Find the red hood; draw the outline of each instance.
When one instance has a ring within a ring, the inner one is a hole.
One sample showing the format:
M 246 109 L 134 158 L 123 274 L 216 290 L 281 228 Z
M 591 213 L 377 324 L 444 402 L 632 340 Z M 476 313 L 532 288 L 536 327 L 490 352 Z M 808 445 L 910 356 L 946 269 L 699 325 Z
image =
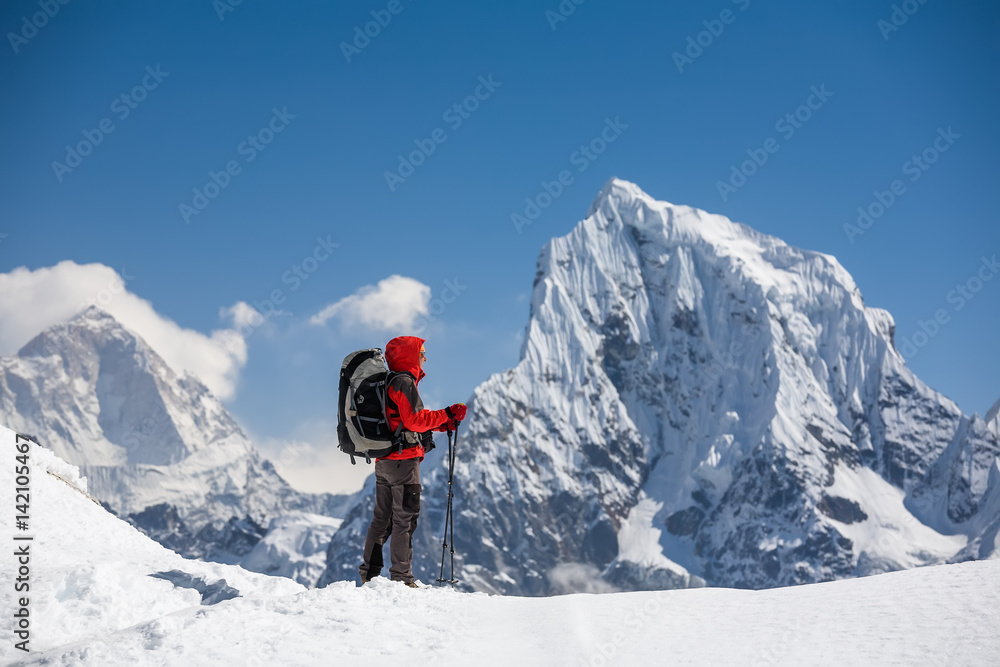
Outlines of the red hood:
M 385 356 L 389 369 L 396 372 L 410 372 L 418 383 L 426 374 L 420 369 L 420 350 L 425 340 L 419 337 L 407 336 L 402 336 L 393 339 L 387 343 L 385 350 Z

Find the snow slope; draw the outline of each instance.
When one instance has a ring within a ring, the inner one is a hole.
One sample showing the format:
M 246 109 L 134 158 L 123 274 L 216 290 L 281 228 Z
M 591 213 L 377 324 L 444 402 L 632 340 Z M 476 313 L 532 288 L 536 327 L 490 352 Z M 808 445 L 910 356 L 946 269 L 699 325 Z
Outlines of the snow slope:
M 894 345 L 894 324 L 889 312 L 867 306 L 852 278 L 833 256 L 794 247 L 720 215 L 653 199 L 634 184 L 612 178 L 595 199 L 587 215 L 568 235 L 550 240 L 540 253 L 521 358 L 516 367 L 489 378 L 474 391 L 458 454 L 455 533 L 462 578 L 478 591 L 539 595 L 604 586 L 637 591 L 708 585 L 757 588 L 840 579 L 963 559 L 995 557 L 1000 508 L 997 414 L 970 417 L 914 375 Z M 418 527 L 416 568 L 425 575 L 437 572 L 446 480 L 440 457 L 425 462 L 426 510 Z M 354 577 L 371 504 L 362 497 L 332 541 L 322 583 Z
M 301 585 L 284 578 L 268 577 L 230 566 L 186 559 L 158 544 L 103 508 L 87 491 L 87 481 L 79 476 L 79 469 L 58 458 L 52 451 L 31 443 L 30 455 L 30 529 L 17 535 L 31 535 L 30 610 L 33 621 L 30 647 L 35 650 L 100 636 L 199 605 L 201 595 L 191 588 L 180 588 L 150 574 L 180 569 L 211 584 L 223 580 L 242 592 L 266 599 L 275 595 L 289 595 L 306 590 Z M 0 447 L 4 462 L 0 469 L 0 488 L 6 502 L 2 513 L 4 548 L 1 585 L 5 610 L 13 608 L 13 525 L 15 433 L 0 426 Z M 6 665 L 13 655 L 8 633 L 0 647 L 0 662 Z
M 260 665 L 358 665 L 407 663 L 445 665 L 654 665 L 994 665 L 1000 650 L 1000 560 L 930 567 L 854 580 L 760 591 L 708 589 L 528 598 L 490 596 L 436 588 L 412 590 L 380 578 L 362 589 L 345 582 L 312 591 L 284 578 L 261 576 L 234 566 L 181 559 L 106 511 L 85 495 L 77 470 L 44 448 L 31 446 L 31 531 L 33 536 L 31 569 L 31 655 L 14 650 L 9 634 L 0 645 L 0 663 L 34 665 Z M 239 596 L 203 605 L 201 593 L 150 575 L 174 570 L 239 591 Z M 0 489 L 12 497 L 14 433 L 0 427 Z M 11 567 L 0 568 L 5 616 L 11 608 Z M 392 617 L 394 631 L 374 630 L 372 620 Z M 13 532 L 11 511 L 2 512 L 4 540 Z

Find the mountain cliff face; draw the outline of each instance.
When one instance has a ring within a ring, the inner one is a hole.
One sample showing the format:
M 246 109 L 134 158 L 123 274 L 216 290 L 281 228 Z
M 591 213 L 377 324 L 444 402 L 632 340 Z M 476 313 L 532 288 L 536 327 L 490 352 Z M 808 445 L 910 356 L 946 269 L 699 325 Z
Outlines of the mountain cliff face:
M 112 510 L 157 540 L 185 556 L 232 562 L 247 554 L 265 533 L 270 520 L 288 511 L 299 510 L 321 514 L 339 513 L 342 497 L 299 493 L 290 487 L 256 450 L 222 404 L 194 376 L 178 376 L 145 342 L 103 311 L 92 307 L 68 322 L 46 330 L 23 347 L 16 356 L 0 359 L 0 423 L 32 436 L 63 459 L 79 467 L 88 482 L 90 492 Z
M 457 454 L 455 534 L 462 581 L 478 590 L 535 595 L 573 590 L 666 588 L 700 585 L 758 588 L 838 579 L 947 561 L 997 556 L 1000 515 L 1000 465 L 996 415 L 969 417 L 914 376 L 893 346 L 894 323 L 887 311 L 866 307 L 850 274 L 830 255 L 798 249 L 721 216 L 653 200 L 634 185 L 613 178 L 598 196 L 587 216 L 569 235 L 550 241 L 540 254 L 520 364 L 487 380 L 475 390 Z M 418 575 L 428 581 L 437 576 L 446 478 L 440 450 L 424 464 L 426 504 L 415 546 Z M 322 583 L 355 577 L 371 501 L 361 499 L 331 542 Z
M 999 438 L 1000 438 L 1000 400 L 998 400 L 990 409 L 987 413 L 985 419 L 991 432 Z

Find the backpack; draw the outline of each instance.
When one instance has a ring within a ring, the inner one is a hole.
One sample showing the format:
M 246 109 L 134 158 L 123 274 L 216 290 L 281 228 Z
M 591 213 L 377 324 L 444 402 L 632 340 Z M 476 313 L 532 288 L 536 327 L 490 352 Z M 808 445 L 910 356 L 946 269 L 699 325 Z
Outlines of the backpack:
M 394 434 L 390 428 L 386 412 L 388 386 L 397 378 L 409 375 L 405 373 L 388 371 L 381 348 L 371 348 L 354 352 L 345 357 L 340 374 L 338 410 L 338 447 L 350 456 L 352 464 L 356 464 L 355 456 L 363 456 L 369 464 L 372 458 L 381 458 L 393 452 L 421 444 L 425 439 L 404 429 L 401 423 Z

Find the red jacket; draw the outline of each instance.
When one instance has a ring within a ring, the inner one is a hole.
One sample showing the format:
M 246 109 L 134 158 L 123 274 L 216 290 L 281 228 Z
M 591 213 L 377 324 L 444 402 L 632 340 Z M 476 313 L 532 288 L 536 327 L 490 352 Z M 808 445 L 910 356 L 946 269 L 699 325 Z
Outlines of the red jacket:
M 395 432 L 401 422 L 406 430 L 421 433 L 432 430 L 445 431 L 449 418 L 445 410 L 424 410 L 416 385 L 425 375 L 421 368 L 420 351 L 425 339 L 409 336 L 401 336 L 389 341 L 385 349 L 385 357 L 390 371 L 405 372 L 411 375 L 414 380 L 412 384 L 406 381 L 397 381 L 392 383 L 387 392 L 389 401 L 385 407 L 390 428 Z M 424 457 L 424 448 L 420 445 L 394 452 L 383 458 L 391 460 L 401 460 Z

